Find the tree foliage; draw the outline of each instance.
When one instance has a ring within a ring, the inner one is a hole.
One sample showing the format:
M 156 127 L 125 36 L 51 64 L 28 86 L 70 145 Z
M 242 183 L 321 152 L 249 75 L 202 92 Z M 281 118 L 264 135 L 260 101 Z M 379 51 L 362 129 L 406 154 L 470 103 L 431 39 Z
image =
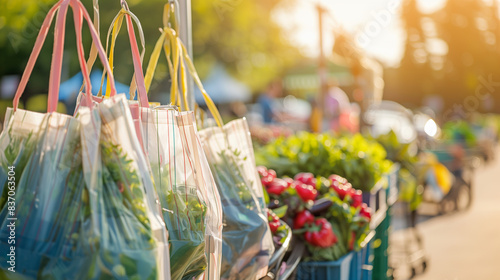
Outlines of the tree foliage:
M 500 70 L 498 66 L 500 59 L 500 34 L 497 1 L 487 2 L 480 0 L 462 0 L 458 1 L 448 0 L 443 8 L 431 14 L 424 14 L 418 9 L 417 0 L 404 0 L 401 17 L 406 33 L 405 53 L 396 74 L 392 72 L 387 81 L 388 87 L 393 91 L 391 98 L 406 104 L 421 105 L 424 98 L 429 95 L 440 95 L 445 103 L 445 112 L 459 108 L 465 116 L 472 111 L 485 111 L 494 109 L 482 105 L 491 105 L 495 95 L 493 91 L 486 100 L 483 94 L 477 96 L 477 91 L 483 81 L 487 81 L 491 77 L 494 82 L 500 80 Z M 444 51 L 436 52 L 436 42 L 444 47 Z M 496 110 L 500 108 L 496 103 Z
M 290 3 L 294 0 L 258 0 L 252 1 L 234 0 L 192 0 L 192 7 L 194 58 L 201 75 L 206 76 L 214 63 L 222 63 L 233 75 L 247 84 L 254 90 L 258 90 L 275 77 L 281 74 L 283 70 L 299 57 L 299 51 L 287 41 L 280 26 L 273 21 L 272 11 L 280 3 Z M 48 10 L 57 1 L 53 0 L 26 0 L 24 1 L 1 1 L 0 9 L 0 77 L 8 74 L 21 75 L 31 52 L 39 29 Z M 146 65 L 154 45 L 160 34 L 158 29 L 162 24 L 162 10 L 166 0 L 128 0 L 129 7 L 141 21 L 146 41 L 146 53 L 144 65 Z M 36 65 L 33 77 L 28 86 L 28 93 L 46 93 L 52 49 L 53 31 L 51 30 Z M 129 83 L 133 69 L 129 45 L 124 26 L 118 39 L 115 52 L 115 75 L 118 82 Z M 72 17 L 68 14 L 63 75 L 63 80 L 70 77 L 79 71 Z M 112 20 L 120 8 L 119 1 L 100 1 L 101 27 L 101 40 L 105 46 L 105 36 Z M 157 70 L 152 90 L 158 92 L 166 92 L 165 87 L 168 83 L 168 73 L 165 59 L 161 58 Z M 87 54 L 90 48 L 90 35 L 85 27 L 84 31 L 84 43 Z M 92 16 L 91 0 L 83 1 Z

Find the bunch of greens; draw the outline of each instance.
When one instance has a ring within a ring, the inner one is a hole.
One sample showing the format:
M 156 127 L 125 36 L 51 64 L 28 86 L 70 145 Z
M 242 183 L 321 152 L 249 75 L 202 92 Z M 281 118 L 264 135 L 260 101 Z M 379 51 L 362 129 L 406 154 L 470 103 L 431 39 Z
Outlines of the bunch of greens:
M 210 166 L 219 191 L 224 215 L 223 220 L 224 225 L 223 230 L 223 236 L 221 275 L 221 279 L 253 279 L 260 268 L 260 258 L 269 258 L 269 252 L 262 252 L 262 246 L 263 240 L 266 236 L 268 229 L 267 219 L 262 216 L 261 209 L 256 199 L 251 191 L 250 182 L 247 182 L 241 171 L 242 166 L 239 151 L 226 149 L 219 152 L 216 157 L 219 160 L 209 160 Z M 215 158 L 213 154 L 208 158 Z
M 292 177 L 296 174 L 302 172 L 311 172 L 318 176 L 326 177 L 332 174 L 337 174 L 348 179 L 354 187 L 363 191 L 368 191 L 390 170 L 392 163 L 386 159 L 386 152 L 382 146 L 376 142 L 365 138 L 359 134 L 352 136 L 344 136 L 337 138 L 329 134 L 315 134 L 303 132 L 297 135 L 286 138 L 280 138 L 268 145 L 258 150 L 256 154 L 257 165 L 263 165 L 273 169 L 277 172 L 278 176 L 288 176 Z
M 207 260 L 205 254 L 205 218 L 207 209 L 205 202 L 199 199 L 196 186 L 171 184 L 176 181 L 175 175 L 177 170 L 171 170 L 171 167 L 176 168 L 172 165 L 166 165 L 161 168 L 158 164 L 152 163 L 153 176 L 163 210 L 163 216 L 166 226 L 169 232 L 170 256 L 171 275 L 172 279 L 191 279 L 200 275 L 204 272 L 207 265 Z
M 148 217 L 143 186 L 133 162 L 120 145 L 113 143 L 112 135 L 107 135 L 103 130 L 100 141 L 102 164 L 102 189 L 97 189 L 97 206 L 93 206 L 92 211 L 97 211 L 100 219 L 100 250 L 99 255 L 94 255 L 87 275 L 89 279 L 113 278 L 118 279 L 157 279 L 157 266 L 155 254 L 155 242 Z

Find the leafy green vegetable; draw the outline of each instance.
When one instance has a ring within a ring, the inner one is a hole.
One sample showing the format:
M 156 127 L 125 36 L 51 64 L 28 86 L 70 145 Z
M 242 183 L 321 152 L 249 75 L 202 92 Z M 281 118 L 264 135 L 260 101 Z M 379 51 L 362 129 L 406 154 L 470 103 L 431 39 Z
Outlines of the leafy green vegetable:
M 345 136 L 337 138 L 329 134 L 316 134 L 304 132 L 288 138 L 280 138 L 268 145 L 258 150 L 256 154 L 257 165 L 262 165 L 275 170 L 280 177 L 287 175 L 291 177 L 300 172 L 310 172 L 318 176 L 328 177 L 332 174 L 337 174 L 348 179 L 355 188 L 368 191 L 381 179 L 385 173 L 389 172 L 392 163 L 386 159 L 386 152 L 382 146 L 376 142 L 365 138 L 359 134 L 352 136 Z
M 173 279 L 191 279 L 198 276 L 204 272 L 208 263 L 205 254 L 205 218 L 207 209 L 205 203 L 199 199 L 196 186 L 172 185 L 171 180 L 175 181 L 171 172 L 175 174 L 175 170 L 171 170 L 169 165 L 160 166 L 152 163 L 152 167 L 153 175 L 161 204 L 164 210 L 163 215 L 164 220 L 169 233 L 170 255 L 171 274 Z
M 267 219 L 260 214 L 261 208 L 251 190 L 251 184 L 246 180 L 241 171 L 243 166 L 240 162 L 247 159 L 241 159 L 238 150 L 228 150 L 221 150 L 217 155 L 211 154 L 208 155 L 210 166 L 219 191 L 224 215 L 223 220 L 224 225 L 223 232 L 222 260 L 221 269 L 221 278 L 230 279 L 250 279 L 254 278 L 260 267 L 259 260 L 260 257 L 269 257 L 269 252 L 263 252 L 262 247 L 263 241 L 268 231 Z
M 16 228 L 20 229 L 16 238 L 17 272 L 29 278 L 58 279 L 157 279 L 156 244 L 153 238 L 144 200 L 143 185 L 134 162 L 120 146 L 114 143 L 113 135 L 109 130 L 103 129 L 99 140 L 102 163 L 92 163 L 101 167 L 97 173 L 97 185 L 87 186 L 83 169 L 82 152 L 83 154 L 79 120 L 56 114 L 47 114 L 43 120 L 37 133 L 24 133 L 22 125 L 8 127 L 0 136 L 0 142 L 4 148 L 0 154 L 0 181 L 3 187 L 9 174 L 9 166 L 14 166 L 16 183 L 15 199 L 16 203 Z M 0 214 L 2 221 L 10 214 L 4 202 Z M 0 240 L 0 250 L 5 251 L 10 245 Z M 0 229 L 0 236 L 6 236 L 7 227 Z M 2 191 L 1 201 L 7 200 L 6 193 Z M 1 264 L 2 269 L 6 269 L 5 264 Z

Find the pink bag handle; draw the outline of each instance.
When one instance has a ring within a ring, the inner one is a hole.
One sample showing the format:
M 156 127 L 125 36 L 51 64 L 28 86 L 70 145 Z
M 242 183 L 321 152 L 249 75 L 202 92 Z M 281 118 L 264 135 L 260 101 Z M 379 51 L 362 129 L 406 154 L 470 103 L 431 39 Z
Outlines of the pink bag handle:
M 140 54 L 138 47 L 134 29 L 130 14 L 125 15 L 127 22 L 127 30 L 129 34 L 129 37 L 131 48 L 133 60 L 135 74 L 135 78 L 137 83 L 138 99 L 141 107 L 149 108 L 149 103 L 146 90 L 143 71 L 142 62 Z M 122 4 L 126 1 L 122 0 Z M 128 8 L 127 4 L 124 5 Z
M 58 100 L 64 43 L 65 22 L 68 6 L 69 4 L 75 13 L 75 30 L 77 30 L 77 45 L 80 62 L 82 69 L 87 69 L 81 63 L 84 58 L 83 46 L 81 43 L 81 22 L 80 17 L 84 17 L 88 23 L 93 42 L 97 49 L 101 60 L 105 68 L 109 71 L 110 69 L 106 56 L 96 31 L 84 6 L 79 0 L 59 0 L 49 11 L 43 23 L 36 40 L 35 45 L 31 54 L 14 98 L 13 103 L 14 110 L 17 110 L 20 98 L 23 93 L 41 49 L 47 36 L 48 30 L 52 22 L 55 12 L 59 10 L 56 21 L 54 41 L 54 48 L 49 81 L 48 100 L 47 112 L 50 113 L 56 111 Z M 89 104 L 92 104 L 91 99 L 91 91 L 90 78 L 87 71 L 81 71 L 87 84 L 87 91 L 86 98 L 90 101 Z M 116 89 L 112 73 L 109 77 L 111 84 L 111 92 L 116 94 Z

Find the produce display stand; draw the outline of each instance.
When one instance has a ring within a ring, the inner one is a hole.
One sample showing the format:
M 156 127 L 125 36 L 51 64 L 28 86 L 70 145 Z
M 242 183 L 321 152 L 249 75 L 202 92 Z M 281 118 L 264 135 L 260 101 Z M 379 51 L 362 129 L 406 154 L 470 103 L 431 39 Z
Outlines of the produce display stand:
M 391 220 L 391 211 L 392 205 L 397 201 L 398 178 L 398 174 L 400 167 L 399 165 L 395 164 L 386 176 L 387 188 L 383 189 L 386 197 L 384 208 L 379 210 L 385 210 L 384 215 L 381 215 L 382 221 L 378 224 L 373 224 L 377 227 L 375 228 L 374 253 L 372 279 L 377 280 L 388 279 L 392 279 L 392 274 L 390 270 L 388 258 L 389 256 L 389 240 Z
M 299 240 L 295 239 L 292 240 L 291 251 L 286 254 L 287 261 L 282 264 L 282 268 L 279 272 L 275 279 L 277 280 L 296 279 L 296 275 L 297 269 L 302 259 L 302 257 L 306 249 L 304 242 Z
M 372 278 L 373 266 L 374 252 L 373 245 L 373 240 L 375 236 L 375 231 L 372 231 L 367 237 L 365 240 L 365 246 L 363 243 L 365 252 L 362 257 L 363 264 L 361 268 L 361 279 L 364 280 L 371 280 Z
M 365 280 L 371 279 L 371 273 L 372 267 L 371 260 L 373 259 L 372 241 L 375 235 L 375 231 L 372 230 L 361 243 L 361 251 L 356 252 L 351 262 L 350 275 L 351 280 Z M 370 259 L 370 255 L 372 256 Z
M 316 280 L 332 279 L 339 280 L 350 280 L 350 269 L 352 260 L 356 253 L 355 252 L 351 252 L 336 261 L 322 262 L 306 262 L 300 263 L 297 270 L 297 274 L 296 279 L 299 280 L 303 279 Z

